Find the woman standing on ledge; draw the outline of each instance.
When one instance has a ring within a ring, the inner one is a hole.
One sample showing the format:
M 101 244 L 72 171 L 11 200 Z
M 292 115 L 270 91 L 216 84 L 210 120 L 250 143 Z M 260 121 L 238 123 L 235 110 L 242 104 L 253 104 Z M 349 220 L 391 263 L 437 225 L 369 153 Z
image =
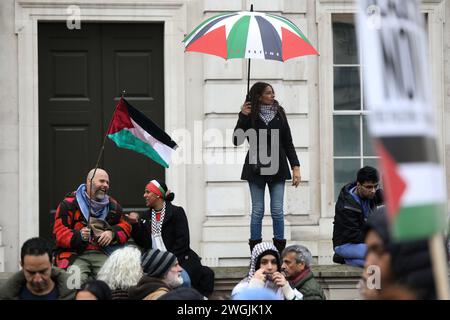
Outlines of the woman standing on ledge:
M 297 187 L 301 181 L 300 166 L 292 140 L 291 132 L 286 115 L 284 110 L 275 99 L 275 94 L 273 88 L 270 84 L 262 82 L 256 82 L 250 90 L 248 100 L 242 105 L 238 120 L 234 131 L 233 142 L 235 146 L 242 144 L 247 137 L 250 145 L 242 171 L 241 179 L 248 181 L 251 195 L 252 205 L 249 246 L 251 252 L 255 245 L 262 241 L 262 222 L 264 214 L 264 197 L 266 183 L 269 188 L 271 203 L 271 213 L 273 224 L 273 243 L 280 253 L 286 245 L 286 240 L 284 236 L 284 215 L 283 208 L 285 181 L 292 178 L 292 185 Z M 289 159 L 290 169 L 287 163 Z M 290 172 L 292 169 L 292 177 Z

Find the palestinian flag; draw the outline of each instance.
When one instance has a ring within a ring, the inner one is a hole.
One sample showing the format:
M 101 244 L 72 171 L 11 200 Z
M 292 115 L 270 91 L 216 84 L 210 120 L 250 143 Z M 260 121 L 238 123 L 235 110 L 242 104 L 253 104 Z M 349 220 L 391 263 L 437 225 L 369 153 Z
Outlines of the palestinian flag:
M 409 240 L 427 238 L 432 234 L 444 231 L 447 226 L 446 201 L 445 173 L 439 162 L 436 141 L 434 137 L 418 136 L 400 136 L 396 137 L 383 137 L 378 140 L 377 148 L 381 157 L 380 162 L 383 175 L 387 209 L 391 222 L 393 237 L 398 240 Z
M 387 208 L 393 238 L 398 241 L 430 238 L 434 235 L 444 233 L 448 226 L 447 197 L 445 178 L 445 170 L 439 159 L 438 142 L 435 121 L 435 109 L 432 98 L 431 82 L 428 77 L 430 66 L 426 48 L 428 44 L 425 23 L 421 13 L 419 0 L 409 1 L 409 15 L 396 15 L 396 9 L 406 1 L 398 0 L 391 1 L 392 5 L 383 9 L 387 13 L 381 16 L 375 28 L 373 17 L 373 0 L 359 0 L 358 5 L 358 15 L 357 24 L 359 48 L 364 62 L 364 96 L 365 104 L 370 112 L 368 120 L 370 135 L 376 139 L 377 152 L 380 156 L 380 161 Z
M 122 97 L 119 102 L 113 115 L 113 118 L 107 133 L 108 137 L 115 142 L 118 147 L 132 150 L 143 154 L 168 169 L 172 151 L 178 147 L 171 137 L 143 114 L 132 106 Z

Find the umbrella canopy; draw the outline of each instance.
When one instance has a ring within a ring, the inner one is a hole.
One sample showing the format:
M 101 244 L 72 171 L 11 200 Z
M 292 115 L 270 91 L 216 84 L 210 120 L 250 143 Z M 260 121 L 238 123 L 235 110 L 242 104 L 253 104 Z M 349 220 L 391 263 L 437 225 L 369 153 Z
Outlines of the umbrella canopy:
M 241 58 L 285 61 L 291 58 L 306 55 L 317 55 L 318 53 L 298 27 L 289 20 L 283 17 L 267 13 L 248 11 L 243 11 L 216 15 L 208 19 L 195 28 L 183 41 L 185 45 L 185 51 L 200 52 L 218 56 L 226 59 Z

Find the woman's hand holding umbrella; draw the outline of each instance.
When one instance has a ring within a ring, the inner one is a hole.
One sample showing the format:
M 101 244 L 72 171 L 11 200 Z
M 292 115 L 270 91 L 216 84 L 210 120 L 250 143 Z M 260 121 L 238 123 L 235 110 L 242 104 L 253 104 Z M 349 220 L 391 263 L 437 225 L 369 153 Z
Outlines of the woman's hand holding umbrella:
M 250 102 L 246 102 L 242 105 L 241 110 L 241 111 L 244 115 L 248 116 L 251 112 L 251 104 Z

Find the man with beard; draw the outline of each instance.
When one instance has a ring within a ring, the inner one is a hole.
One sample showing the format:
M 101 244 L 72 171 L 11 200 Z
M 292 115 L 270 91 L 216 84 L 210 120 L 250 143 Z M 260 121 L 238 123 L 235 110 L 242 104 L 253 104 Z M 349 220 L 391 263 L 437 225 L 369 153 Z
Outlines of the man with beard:
M 167 251 L 162 251 L 158 249 L 151 249 L 142 254 L 141 263 L 144 275 L 139 281 L 137 285 L 129 288 L 129 299 L 134 300 L 156 300 L 171 290 L 181 286 L 183 283 L 183 279 L 181 275 L 182 269 L 175 255 Z
M 342 188 L 335 206 L 335 211 L 333 235 L 333 245 L 335 253 L 333 261 L 363 268 L 367 247 L 364 241 L 363 229 L 369 216 L 376 207 L 383 204 L 382 190 L 379 187 L 379 176 L 378 171 L 374 168 L 369 166 L 365 166 L 358 171 L 356 181 L 349 183 Z
M 107 254 L 111 252 L 113 248 L 126 243 L 130 237 L 131 227 L 123 217 L 122 208 L 116 200 L 107 195 L 109 188 L 109 177 L 106 171 L 101 169 L 92 169 L 87 176 L 85 184 L 81 184 L 76 191 L 69 193 L 57 208 L 53 232 L 55 236 L 57 248 L 56 265 L 64 270 L 72 264 L 80 268 L 81 284 L 87 281 L 89 277 L 94 278 L 106 260 Z
M 53 300 L 62 299 L 66 300 L 73 299 L 75 292 L 67 287 L 69 274 L 58 268 L 52 267 L 51 258 L 51 248 L 49 244 L 45 239 L 39 238 L 31 238 L 24 243 L 21 249 L 21 264 L 22 270 L 14 274 L 0 289 L 0 299 L 39 300 Z

